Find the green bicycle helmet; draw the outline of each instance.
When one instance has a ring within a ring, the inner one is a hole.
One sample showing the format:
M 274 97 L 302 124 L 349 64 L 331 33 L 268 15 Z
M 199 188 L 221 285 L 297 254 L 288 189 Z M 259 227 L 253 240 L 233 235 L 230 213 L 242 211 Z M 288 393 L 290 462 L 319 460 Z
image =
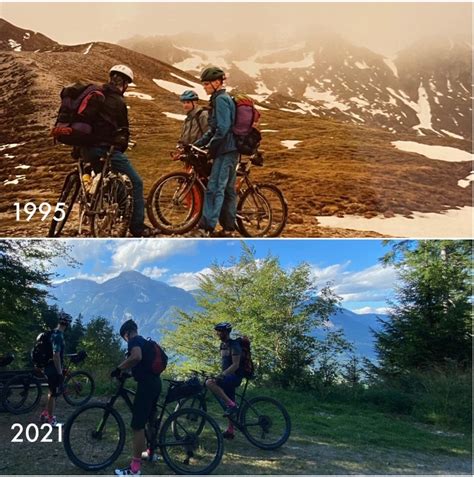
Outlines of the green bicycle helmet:
M 200 78 L 201 82 L 208 81 L 213 81 L 219 79 L 225 80 L 225 74 L 224 72 L 221 68 L 214 66 L 206 68 L 202 72 Z

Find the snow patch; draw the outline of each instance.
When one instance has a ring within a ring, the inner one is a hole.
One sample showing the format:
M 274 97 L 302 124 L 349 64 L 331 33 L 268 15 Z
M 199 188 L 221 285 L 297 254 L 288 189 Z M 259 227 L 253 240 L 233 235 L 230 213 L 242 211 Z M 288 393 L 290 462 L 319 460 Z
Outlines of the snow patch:
M 21 164 L 17 166 L 15 166 L 15 170 L 16 169 L 26 170 L 30 168 L 32 166 L 26 165 Z
M 301 110 L 302 109 L 295 109 L 297 110 L 286 108 L 279 108 L 280 111 L 295 113 L 306 115 L 306 112 Z
M 177 95 L 183 94 L 182 93 L 190 88 L 186 85 L 181 85 L 170 81 L 153 79 L 153 82 L 158 86 Z M 201 97 L 207 97 L 207 95 L 202 87 L 199 84 L 200 88 L 195 88 L 197 94 Z
M 175 119 L 180 121 L 184 121 L 186 119 L 186 115 L 173 113 L 169 112 L 163 112 L 162 114 L 166 115 L 168 118 Z
M 10 48 L 17 52 L 21 52 L 22 46 L 21 44 L 12 39 L 10 39 L 9 38 L 8 43 L 10 47 Z
M 265 133 L 263 132 L 279 132 L 279 130 L 267 129 L 263 129 L 259 132 Z
M 288 148 L 289 149 L 295 149 L 297 144 L 301 143 L 303 141 L 299 140 L 282 140 L 284 141 L 280 141 L 282 145 Z
M 126 97 L 135 97 L 139 99 L 146 100 L 153 100 L 154 98 L 150 95 L 138 92 L 125 92 L 124 95 Z
M 363 70 L 366 69 L 370 69 L 370 68 L 366 63 L 365 61 L 359 62 L 360 61 L 356 61 L 355 64 L 357 67 L 358 68 Z
M 5 180 L 3 184 L 6 186 L 7 185 L 18 185 L 19 183 L 20 182 L 26 180 L 26 176 L 24 175 L 17 175 L 16 174 L 15 179 L 7 180 L 9 179 Z
M 230 54 L 230 50 L 204 50 L 186 47 L 179 47 L 173 44 L 173 47 L 181 51 L 184 51 L 192 55 L 192 56 L 180 62 L 174 64 L 173 66 L 184 71 L 201 71 L 202 69 L 210 64 L 216 64 L 226 69 L 230 68 L 230 66 L 226 60 L 226 56 Z
M 458 182 L 458 186 L 463 188 L 467 188 L 468 187 L 470 183 L 474 181 L 474 171 L 470 171 L 472 172 L 464 179 L 459 180 Z
M 29 32 L 25 32 L 23 38 L 25 40 L 26 40 L 30 39 L 30 34 Z
M 93 45 L 93 43 L 91 43 L 86 49 L 83 53 L 85 55 L 87 55 L 90 51 Z
M 443 129 L 441 129 L 439 130 L 447 135 L 457 139 L 462 139 L 462 140 L 466 139 L 462 136 L 451 132 Z
M 360 106 L 370 106 L 370 103 L 367 101 L 363 99 L 356 97 L 352 97 L 348 99 Z
M 384 62 L 393 73 L 395 77 L 399 78 L 398 74 L 398 70 L 395 64 L 392 60 L 388 58 L 384 58 L 383 60 Z
M 235 66 L 251 77 L 257 79 L 260 77 L 262 70 L 268 70 L 283 69 L 285 70 L 297 68 L 306 68 L 311 67 L 314 63 L 313 53 L 306 53 L 302 60 L 283 63 L 258 63 L 255 56 L 247 60 L 239 61 L 234 61 Z
M 414 152 L 423 155 L 428 158 L 436 160 L 440 160 L 448 162 L 465 162 L 474 160 L 474 155 L 461 149 L 445 146 L 439 146 L 423 144 L 411 141 L 392 141 L 392 145 L 401 150 L 407 152 Z
M 318 91 L 315 87 L 311 86 L 307 86 L 303 96 L 311 101 L 322 101 L 325 107 L 329 109 L 336 108 L 343 112 L 351 108 L 347 105 L 339 101 L 337 101 L 337 97 L 329 90 L 324 92 Z
M 13 148 L 24 145 L 26 143 L 24 142 L 20 143 L 13 143 L 4 145 L 0 145 L 0 152 L 4 150 Z
M 442 238 L 463 237 L 470 238 L 472 234 L 473 207 L 464 207 L 460 209 L 451 209 L 443 213 L 425 213 L 415 212 L 412 214 L 413 218 L 409 218 L 399 215 L 390 218 L 376 217 L 368 219 L 360 216 L 347 216 L 342 218 L 331 216 L 318 216 L 317 220 L 323 226 L 343 228 L 365 231 L 372 231 L 395 237 L 423 238 L 430 237 Z

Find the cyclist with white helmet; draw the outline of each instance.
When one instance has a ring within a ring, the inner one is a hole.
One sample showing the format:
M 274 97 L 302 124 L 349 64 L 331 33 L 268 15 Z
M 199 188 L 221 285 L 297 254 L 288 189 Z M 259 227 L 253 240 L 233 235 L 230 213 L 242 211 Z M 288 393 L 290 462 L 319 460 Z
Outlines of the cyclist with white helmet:
M 109 71 L 109 82 L 103 85 L 102 91 L 104 96 L 95 95 L 90 101 L 90 107 L 96 111 L 93 127 L 93 146 L 80 147 L 80 153 L 83 158 L 93 164 L 97 164 L 99 159 L 104 156 L 111 145 L 116 147 L 111 159 L 112 169 L 125 174 L 129 177 L 133 187 L 133 213 L 131 218 L 130 229 L 131 234 L 137 237 L 153 235 L 151 229 L 144 225 L 144 212 L 143 181 L 130 162 L 125 152 L 128 146 L 129 138 L 129 124 L 127 107 L 123 97 L 129 85 L 134 79 L 133 71 L 127 65 L 115 65 Z
M 192 144 L 205 134 L 204 133 L 208 130 L 208 111 L 200 106 L 198 105 L 199 97 L 195 91 L 191 90 L 186 90 L 181 94 L 179 98 L 185 112 L 186 116 L 183 126 L 181 136 L 178 144 L 186 146 Z

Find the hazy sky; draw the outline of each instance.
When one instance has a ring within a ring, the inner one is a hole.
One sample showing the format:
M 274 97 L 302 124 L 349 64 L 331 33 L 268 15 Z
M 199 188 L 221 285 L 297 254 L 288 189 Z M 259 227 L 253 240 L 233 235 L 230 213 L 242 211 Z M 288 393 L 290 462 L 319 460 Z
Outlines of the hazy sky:
M 255 30 L 285 38 L 295 32 L 308 29 L 315 30 L 328 29 L 340 34 L 356 44 L 390 56 L 419 38 L 430 35 L 460 35 L 470 42 L 472 23 L 472 3 L 301 3 L 297 4 L 273 3 L 79 3 L 0 3 L 0 16 L 20 27 L 40 32 L 61 43 L 72 44 L 99 41 L 117 42 L 136 34 L 149 35 L 164 35 L 190 31 L 201 33 L 213 31 L 222 36 L 248 35 Z

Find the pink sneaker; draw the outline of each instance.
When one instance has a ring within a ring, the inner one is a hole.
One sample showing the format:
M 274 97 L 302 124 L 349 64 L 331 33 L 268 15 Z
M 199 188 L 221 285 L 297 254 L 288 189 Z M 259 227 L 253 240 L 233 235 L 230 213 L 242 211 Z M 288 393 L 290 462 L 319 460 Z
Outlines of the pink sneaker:
M 47 423 L 49 420 L 49 414 L 47 410 L 44 410 L 40 415 L 40 422 L 43 423 Z

